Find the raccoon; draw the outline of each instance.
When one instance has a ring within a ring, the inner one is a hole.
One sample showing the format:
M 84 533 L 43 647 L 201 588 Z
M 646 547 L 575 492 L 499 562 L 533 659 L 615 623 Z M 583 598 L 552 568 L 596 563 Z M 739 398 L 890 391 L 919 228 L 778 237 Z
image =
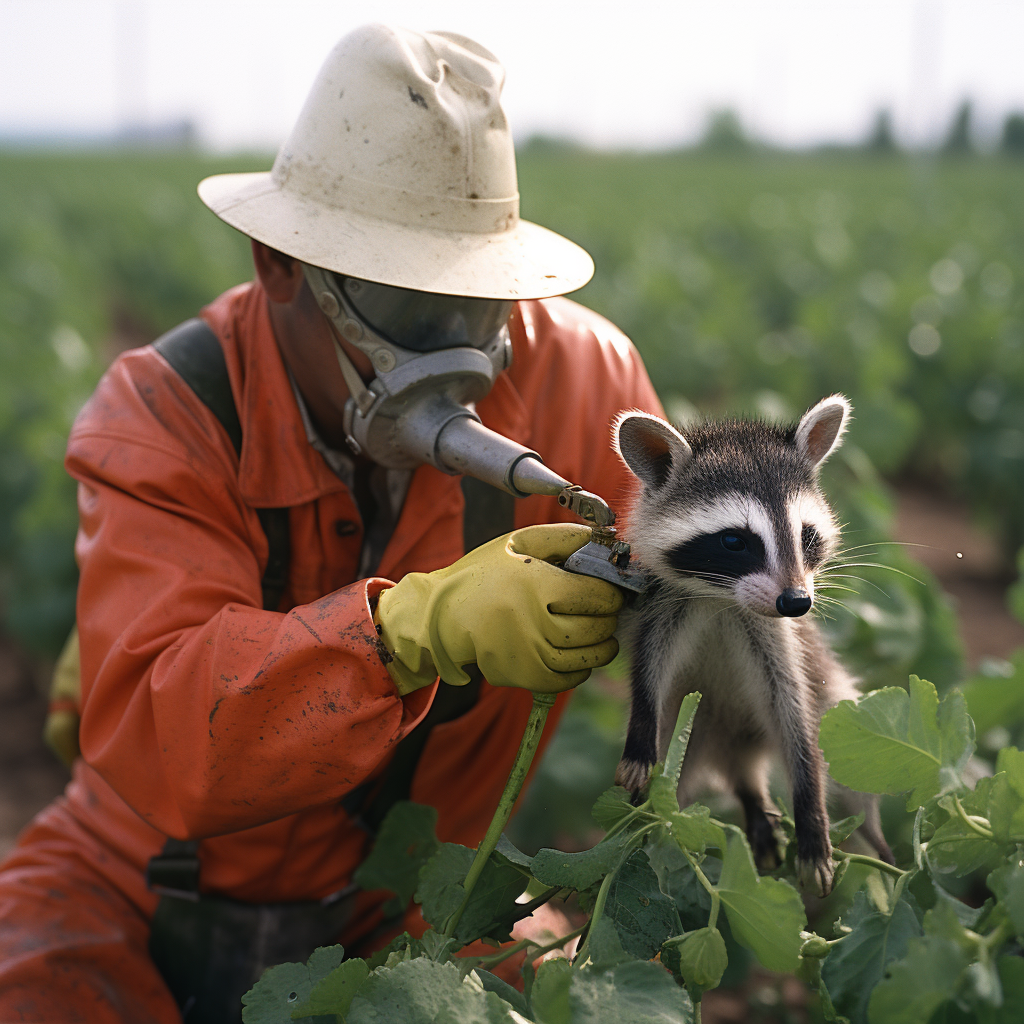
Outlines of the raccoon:
M 847 398 L 835 394 L 814 405 L 794 427 L 783 428 L 759 421 L 708 421 L 681 434 L 665 421 L 640 411 L 623 413 L 614 424 L 615 448 L 640 483 L 628 519 L 627 538 L 645 579 L 647 589 L 623 629 L 632 654 L 631 710 L 625 747 L 615 780 L 637 796 L 648 781 L 651 764 L 664 756 L 683 696 L 696 689 L 702 693 L 679 787 L 685 802 L 710 775 L 717 775 L 738 797 L 745 813 L 747 834 L 759 869 L 770 870 L 778 865 L 777 812 L 767 792 L 771 757 L 781 755 L 792 787 L 799 881 L 823 896 L 833 887 L 833 866 L 826 801 L 827 775 L 816 735 L 822 714 L 841 700 L 859 695 L 854 679 L 837 660 L 809 612 L 815 603 L 815 574 L 835 552 L 841 530 L 818 482 L 818 468 L 841 441 L 851 411 Z M 880 854 L 892 859 L 878 826 L 877 803 L 866 803 L 866 834 Z

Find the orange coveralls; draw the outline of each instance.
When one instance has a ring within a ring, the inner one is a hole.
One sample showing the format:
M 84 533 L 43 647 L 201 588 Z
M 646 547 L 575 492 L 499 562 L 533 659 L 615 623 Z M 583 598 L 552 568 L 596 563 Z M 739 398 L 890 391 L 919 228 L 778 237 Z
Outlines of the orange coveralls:
M 77 543 L 82 684 L 81 756 L 65 794 L 36 817 L 0 870 L 0 1020 L 173 1022 L 179 1011 L 147 954 L 149 923 L 159 897 L 145 889 L 144 867 L 170 837 L 201 838 L 201 888 L 246 902 L 316 900 L 345 886 L 364 853 L 365 835 L 349 821 L 338 800 L 385 765 L 394 746 L 428 710 L 434 687 L 400 697 L 379 657 L 369 601 L 406 572 L 441 569 L 463 555 L 460 481 L 426 465 L 416 470 L 376 579 L 355 578 L 363 529 L 353 497 L 308 441 L 258 283 L 230 290 L 202 312 L 222 343 L 244 437 L 240 459 L 216 418 L 151 346 L 128 352 L 110 368 L 73 427 L 65 463 L 79 485 L 80 527 Z M 610 447 L 609 421 L 623 408 L 661 409 L 634 347 L 609 322 L 567 299 L 520 302 L 510 324 L 515 359 L 477 408 L 484 424 L 538 451 L 558 474 L 621 505 L 629 477 Z M 485 831 L 515 755 L 532 699 L 524 690 L 483 686 L 476 706 L 460 719 L 434 728 L 412 781 L 411 799 L 437 807 L 439 839 L 476 846 Z M 254 508 L 289 507 L 291 542 L 289 582 L 278 613 L 262 610 L 261 577 L 269 551 Z M 516 526 L 570 519 L 552 497 L 532 497 L 516 502 Z M 379 920 L 379 895 L 368 898 L 340 941 L 350 948 Z M 548 721 L 548 739 L 566 702 L 563 694 Z

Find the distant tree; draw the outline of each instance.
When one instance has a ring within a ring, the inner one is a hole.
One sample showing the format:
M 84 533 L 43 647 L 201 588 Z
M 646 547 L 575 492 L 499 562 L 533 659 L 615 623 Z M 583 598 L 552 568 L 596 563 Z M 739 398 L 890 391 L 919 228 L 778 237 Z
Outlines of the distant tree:
M 1001 136 L 1000 149 L 1003 153 L 1017 157 L 1024 157 L 1024 114 L 1017 112 L 1012 112 L 1005 119 Z
M 698 144 L 699 148 L 708 151 L 720 153 L 734 153 L 748 152 L 753 146 L 744 129 L 737 114 L 732 109 L 721 109 L 710 113 L 702 136 Z
M 941 147 L 941 152 L 946 155 L 955 156 L 963 156 L 971 154 L 974 150 L 971 135 L 972 106 L 970 100 L 963 100 L 957 109 Z
M 887 155 L 895 153 L 898 149 L 894 134 L 891 111 L 883 108 L 877 112 L 872 128 L 864 145 L 866 151 L 879 155 Z

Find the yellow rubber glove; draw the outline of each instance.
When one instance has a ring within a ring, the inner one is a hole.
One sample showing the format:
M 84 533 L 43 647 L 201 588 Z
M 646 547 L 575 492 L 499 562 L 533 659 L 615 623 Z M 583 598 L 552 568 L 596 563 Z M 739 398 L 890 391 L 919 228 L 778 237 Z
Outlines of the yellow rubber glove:
M 590 527 L 569 524 L 529 526 L 491 541 L 473 550 L 449 567 L 428 574 L 412 573 L 380 595 L 376 616 L 385 646 L 395 659 L 387 667 L 402 694 L 432 683 L 437 676 L 453 686 L 468 683 L 465 665 L 475 664 L 492 685 L 521 687 L 536 692 L 558 693 L 584 682 L 594 668 L 608 664 L 619 649 L 613 634 L 623 598 L 621 592 L 609 582 L 568 572 L 555 566 L 591 539 Z

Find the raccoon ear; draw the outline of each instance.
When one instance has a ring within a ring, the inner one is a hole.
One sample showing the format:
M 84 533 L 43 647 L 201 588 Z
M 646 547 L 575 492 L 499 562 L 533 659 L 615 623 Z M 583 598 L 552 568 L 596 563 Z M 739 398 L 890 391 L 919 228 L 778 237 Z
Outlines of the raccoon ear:
M 822 400 L 804 414 L 796 428 L 795 439 L 798 450 L 812 466 L 817 466 L 836 448 L 840 445 L 851 411 L 850 402 L 843 395 L 833 395 Z
M 649 488 L 657 489 L 667 481 L 672 471 L 686 465 L 692 457 L 692 450 L 684 438 L 664 420 L 649 414 L 638 412 L 627 412 L 620 415 L 614 426 L 614 443 L 617 451 L 629 469 Z

